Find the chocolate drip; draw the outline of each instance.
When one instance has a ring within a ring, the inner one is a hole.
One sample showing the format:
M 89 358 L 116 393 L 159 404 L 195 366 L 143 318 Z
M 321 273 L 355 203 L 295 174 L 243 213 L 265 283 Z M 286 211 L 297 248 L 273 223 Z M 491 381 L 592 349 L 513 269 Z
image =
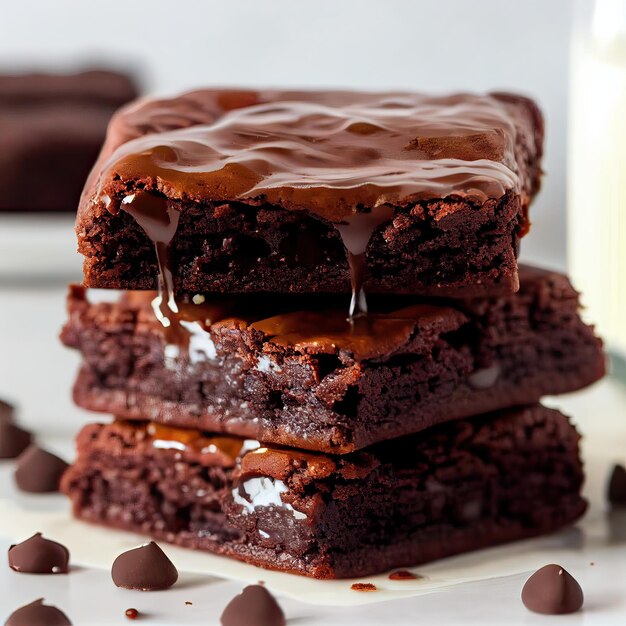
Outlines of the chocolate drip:
M 350 274 L 352 292 L 349 310 L 349 320 L 353 321 L 356 317 L 366 315 L 368 311 L 366 297 L 363 287 L 365 279 L 366 265 L 366 250 L 375 229 L 383 223 L 392 219 L 394 214 L 393 206 L 383 205 L 364 213 L 357 213 L 347 218 L 345 222 L 335 225 L 341 237 L 347 252 Z
M 140 190 L 123 198 L 121 205 L 122 209 L 131 215 L 154 244 L 159 271 L 159 293 L 153 304 L 156 316 L 165 327 L 173 327 L 178 309 L 175 299 L 173 275 L 170 260 L 170 247 L 177 230 L 181 212 L 170 206 L 166 198 L 155 194 Z
M 168 204 L 167 198 L 144 191 L 138 191 L 122 199 L 121 208 L 133 217 L 153 243 L 156 253 L 159 272 L 159 293 L 153 304 L 155 314 L 164 327 L 171 329 L 171 337 L 173 345 L 188 345 L 188 333 L 181 330 L 178 315 L 180 310 L 175 298 L 175 289 L 170 257 L 170 248 L 178 227 L 180 212 Z M 350 270 L 352 293 L 349 311 L 349 320 L 367 314 L 367 303 L 363 287 L 366 269 L 366 252 L 368 244 L 376 228 L 394 217 L 394 208 L 384 204 L 369 211 L 348 216 L 344 221 L 335 225 L 345 246 Z

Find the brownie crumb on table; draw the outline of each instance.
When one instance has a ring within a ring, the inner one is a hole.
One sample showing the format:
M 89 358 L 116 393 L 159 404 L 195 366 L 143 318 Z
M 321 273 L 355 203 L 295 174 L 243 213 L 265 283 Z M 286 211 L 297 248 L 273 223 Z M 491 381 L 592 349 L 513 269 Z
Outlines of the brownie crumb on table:
M 406 570 L 401 570 L 390 573 L 388 577 L 391 580 L 397 581 L 408 580 L 416 580 L 422 578 L 422 576 L 414 574 Z
M 355 583 L 351 585 L 351 589 L 355 591 L 366 592 L 370 592 L 377 591 L 377 587 L 371 583 Z

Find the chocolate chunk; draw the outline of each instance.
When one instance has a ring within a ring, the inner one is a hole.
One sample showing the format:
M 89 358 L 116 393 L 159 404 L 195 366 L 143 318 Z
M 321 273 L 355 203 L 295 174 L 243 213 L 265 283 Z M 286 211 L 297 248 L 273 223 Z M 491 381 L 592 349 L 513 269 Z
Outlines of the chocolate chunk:
M 621 465 L 614 465 L 609 481 L 607 497 L 610 503 L 614 505 L 626 505 L 626 468 Z
M 0 421 L 12 421 L 14 417 L 14 413 L 15 411 L 13 406 L 6 401 L 0 400 Z
M 522 601 L 527 608 L 536 613 L 556 615 L 573 613 L 579 610 L 583 604 L 583 592 L 577 581 L 564 569 L 560 565 L 550 564 L 539 569 L 526 581 L 521 594 Z
M 15 482 L 22 491 L 34 493 L 49 493 L 58 491 L 61 477 L 69 465 L 64 461 L 55 455 L 34 445 L 32 445 L 20 455 L 15 472 Z
M 71 622 L 65 614 L 57 608 L 53 606 L 43 604 L 43 599 L 38 599 L 32 603 L 24 606 L 18 609 L 11 614 L 5 623 L 5 626 L 71 626 Z
M 178 578 L 178 571 L 166 555 L 154 541 L 140 547 L 124 552 L 116 558 L 112 566 L 111 575 L 116 586 L 129 589 L 146 591 L 166 589 L 174 585 Z
M 221 626 L 285 626 L 286 622 L 284 614 L 280 606 L 272 595 L 265 587 L 258 585 L 251 585 L 243 589 L 242 593 L 233 598 L 223 611 L 221 618 Z
M 18 544 L 11 546 L 8 553 L 9 565 L 13 570 L 24 573 L 47 574 L 68 573 L 69 553 L 67 548 L 61 544 L 44 538 L 41 533 L 37 533 L 30 538 Z

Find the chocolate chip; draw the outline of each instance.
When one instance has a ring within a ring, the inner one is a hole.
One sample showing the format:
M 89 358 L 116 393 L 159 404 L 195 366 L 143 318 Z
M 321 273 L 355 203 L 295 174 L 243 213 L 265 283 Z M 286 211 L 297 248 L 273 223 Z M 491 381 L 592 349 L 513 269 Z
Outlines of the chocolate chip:
M 286 622 L 283 611 L 273 596 L 269 593 L 265 587 L 258 585 L 251 585 L 243 589 L 242 593 L 233 598 L 223 611 L 221 618 L 221 626 L 285 626 Z
M 614 465 L 609 482 L 607 496 L 610 503 L 616 505 L 626 505 L 626 469 L 621 465 Z
M 34 626 L 38 625 L 53 626 L 71 626 L 71 622 L 63 612 L 53 606 L 43 604 L 43 599 L 38 599 L 32 603 L 18 609 L 11 614 L 5 623 L 5 626 Z
M 0 399 L 0 421 L 13 421 L 15 411 L 14 406 L 7 402 Z
M 116 586 L 129 589 L 147 591 L 168 589 L 178 580 L 178 571 L 166 555 L 156 543 L 151 542 L 140 547 L 122 553 L 114 561 L 111 571 L 112 579 Z
M 50 493 L 58 491 L 61 478 L 65 470 L 69 467 L 67 463 L 58 457 L 32 444 L 18 457 L 15 473 L 15 480 L 17 485 L 22 491 L 34 493 Z
M 539 569 L 526 581 L 521 594 L 522 601 L 527 608 L 533 612 L 552 615 L 573 613 L 579 610 L 583 604 L 583 592 L 577 581 L 565 570 L 560 565 L 550 564 Z
M 18 457 L 30 444 L 32 440 L 32 434 L 20 428 L 8 419 L 2 419 L 0 422 L 0 459 L 10 459 Z
M 66 547 L 59 543 L 44 538 L 41 533 L 37 533 L 30 538 L 18 544 L 11 546 L 8 553 L 9 564 L 10 568 L 18 572 L 40 574 L 47 574 L 68 573 L 69 553 Z

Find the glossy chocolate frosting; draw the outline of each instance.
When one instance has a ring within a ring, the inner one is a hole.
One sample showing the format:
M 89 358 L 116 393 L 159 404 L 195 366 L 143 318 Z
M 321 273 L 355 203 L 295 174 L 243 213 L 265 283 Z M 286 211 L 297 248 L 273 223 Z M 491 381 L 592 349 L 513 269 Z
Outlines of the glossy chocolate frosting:
M 340 222 L 363 208 L 370 209 L 386 204 L 404 204 L 413 200 L 460 196 L 481 201 L 502 196 L 509 189 L 519 189 L 529 195 L 528 182 L 519 179 L 516 118 L 524 114 L 521 97 L 461 94 L 439 98 L 407 93 L 312 92 L 239 92 L 197 91 L 172 100 L 141 103 L 125 111 L 114 120 L 96 175 L 97 185 L 89 189 L 83 203 L 97 202 L 107 195 L 109 181 L 146 181 L 148 188 L 164 191 L 169 197 L 200 201 L 253 200 L 261 198 L 285 209 L 306 209 L 332 222 Z

